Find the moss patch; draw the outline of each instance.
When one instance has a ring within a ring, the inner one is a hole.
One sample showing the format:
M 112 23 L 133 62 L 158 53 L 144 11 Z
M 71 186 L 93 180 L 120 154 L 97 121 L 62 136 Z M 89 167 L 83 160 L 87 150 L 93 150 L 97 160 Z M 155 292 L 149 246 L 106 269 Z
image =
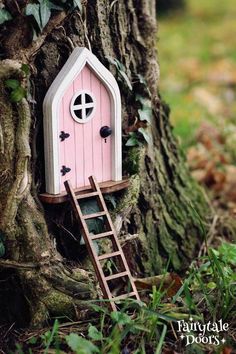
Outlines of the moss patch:
M 53 290 L 49 292 L 49 293 L 46 297 L 42 299 L 42 301 L 48 310 L 50 315 L 57 316 L 68 316 L 69 318 L 73 318 L 75 313 L 73 300 L 71 297 L 64 294 L 56 290 Z

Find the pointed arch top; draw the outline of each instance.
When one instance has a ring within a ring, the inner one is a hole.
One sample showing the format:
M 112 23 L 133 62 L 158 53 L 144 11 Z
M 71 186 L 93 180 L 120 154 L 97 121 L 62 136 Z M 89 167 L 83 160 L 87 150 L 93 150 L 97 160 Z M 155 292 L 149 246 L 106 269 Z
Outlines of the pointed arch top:
M 97 58 L 91 51 L 84 47 L 76 47 L 53 82 L 48 91 L 45 97 L 44 102 L 44 109 L 49 105 L 55 104 L 62 96 L 66 89 L 69 85 L 76 77 L 82 70 L 86 64 L 90 67 L 99 79 L 101 80 L 108 90 L 108 91 L 119 104 L 120 102 L 120 93 L 118 85 L 115 78 L 111 73 Z

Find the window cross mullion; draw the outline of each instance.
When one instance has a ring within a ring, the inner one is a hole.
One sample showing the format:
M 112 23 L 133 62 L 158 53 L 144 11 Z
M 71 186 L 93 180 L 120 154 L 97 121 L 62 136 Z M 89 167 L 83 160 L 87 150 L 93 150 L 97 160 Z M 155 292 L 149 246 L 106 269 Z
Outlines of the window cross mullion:
M 87 108 L 93 108 L 94 107 L 94 103 L 93 102 L 91 103 L 87 103 L 84 105 L 86 109 Z
M 74 105 L 73 108 L 75 110 L 81 110 L 82 108 L 82 104 L 78 104 L 80 105 Z

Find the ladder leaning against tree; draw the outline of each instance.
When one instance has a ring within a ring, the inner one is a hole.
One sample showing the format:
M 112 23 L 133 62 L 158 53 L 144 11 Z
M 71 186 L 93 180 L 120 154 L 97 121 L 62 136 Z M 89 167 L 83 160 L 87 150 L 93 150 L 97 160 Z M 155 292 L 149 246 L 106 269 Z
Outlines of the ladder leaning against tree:
M 109 299 L 110 308 L 115 312 L 117 309 L 115 302 L 128 298 L 133 297 L 139 300 L 139 296 L 122 249 L 120 244 L 113 224 L 108 210 L 99 186 L 94 176 L 90 176 L 89 179 L 91 186 L 92 192 L 81 194 L 76 196 L 70 183 L 70 181 L 65 181 L 65 186 L 77 220 L 80 225 L 82 234 L 86 245 L 98 279 L 104 298 Z M 130 291 L 114 297 L 109 286 L 109 281 L 121 278 L 126 277 L 129 283 Z M 100 211 L 92 214 L 83 215 L 81 207 L 79 203 L 80 200 L 93 197 L 96 198 Z M 86 221 L 90 219 L 98 218 L 103 217 L 105 221 L 105 232 L 94 235 L 90 233 Z M 117 273 L 109 275 L 105 275 L 102 267 L 101 262 L 116 257 L 119 259 L 119 264 L 122 271 L 118 271 Z M 107 253 L 100 255 L 97 254 L 93 241 L 100 239 L 104 239 L 108 237 L 111 241 L 113 250 L 111 253 Z

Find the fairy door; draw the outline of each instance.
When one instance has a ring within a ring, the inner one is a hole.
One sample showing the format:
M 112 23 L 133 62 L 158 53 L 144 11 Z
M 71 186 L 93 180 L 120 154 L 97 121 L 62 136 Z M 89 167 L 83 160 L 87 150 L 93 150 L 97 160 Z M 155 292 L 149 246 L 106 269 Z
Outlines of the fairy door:
M 99 182 L 118 181 L 122 180 L 121 125 L 121 104 L 119 87 L 113 75 L 97 58 L 93 53 L 86 48 L 75 48 L 65 64 L 53 82 L 45 96 L 43 108 L 44 112 L 44 136 L 46 193 L 59 194 L 65 190 L 64 181 L 70 179 L 74 189 L 88 185 L 88 177 L 93 174 Z

